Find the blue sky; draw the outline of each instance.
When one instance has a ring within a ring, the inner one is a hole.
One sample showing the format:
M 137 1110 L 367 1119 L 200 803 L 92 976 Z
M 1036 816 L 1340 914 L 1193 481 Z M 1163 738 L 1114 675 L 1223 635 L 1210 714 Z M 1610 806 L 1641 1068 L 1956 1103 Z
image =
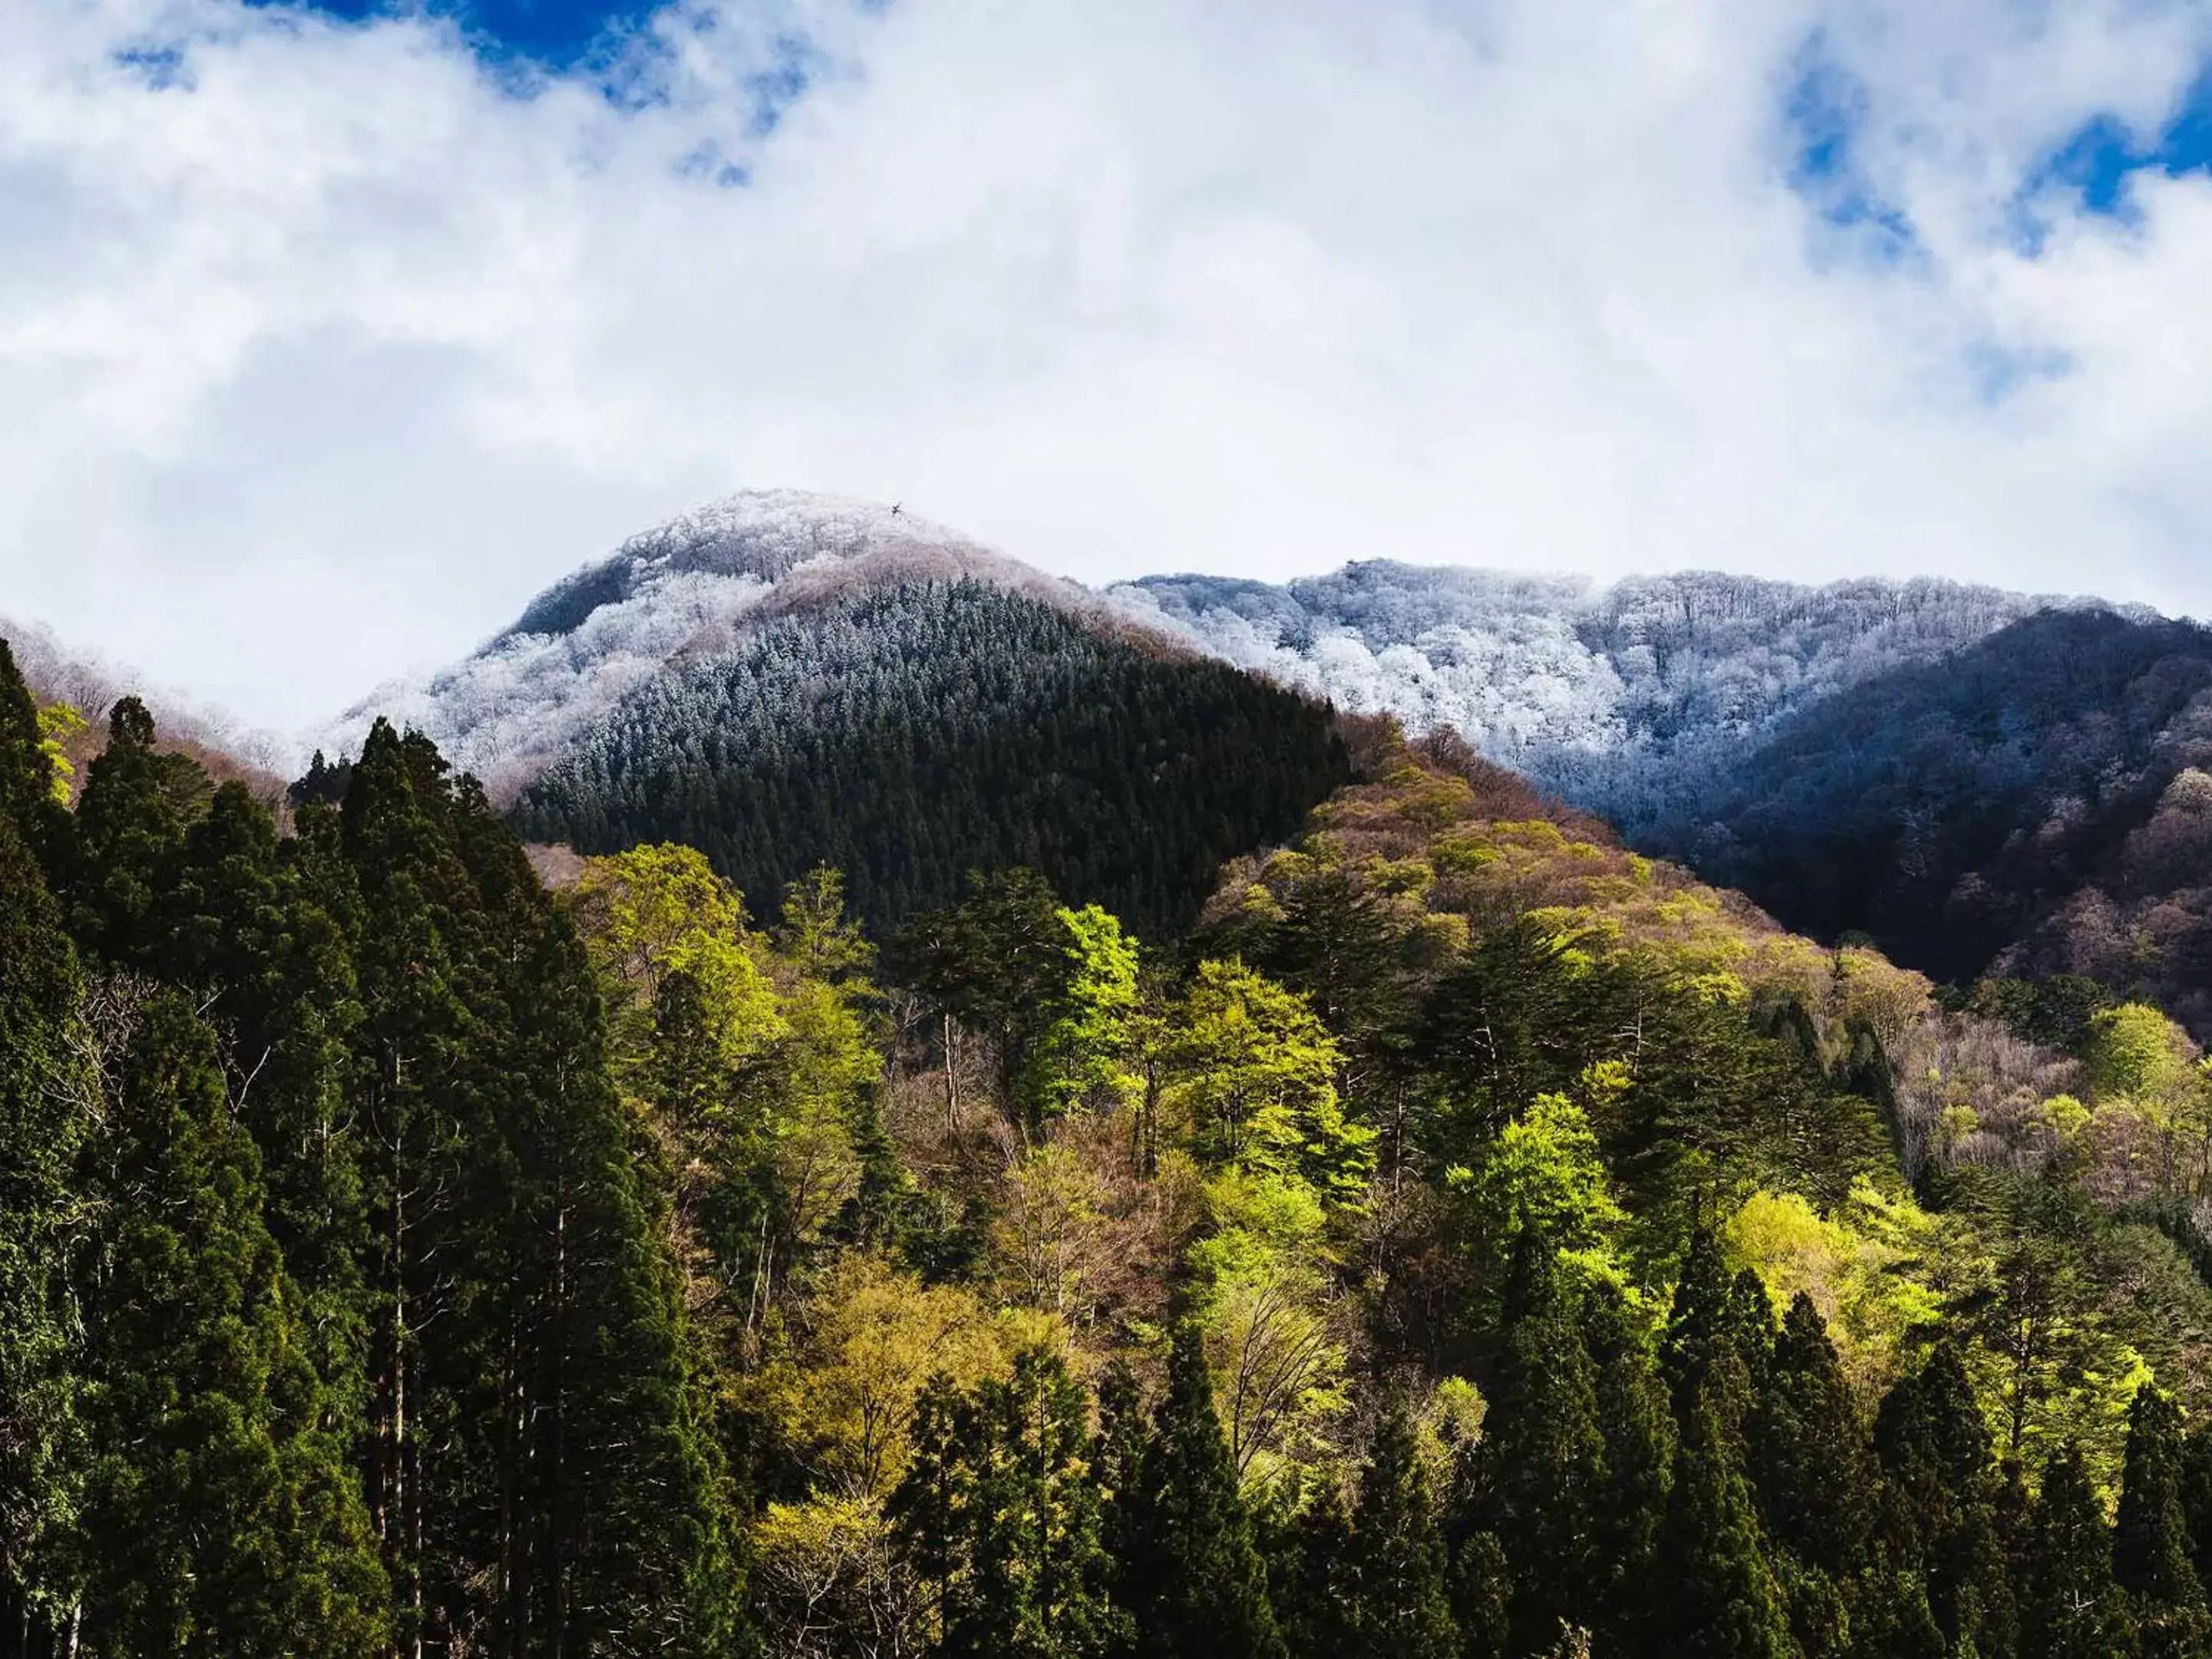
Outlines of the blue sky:
M 557 68 L 566 68 L 590 57 L 608 33 L 631 31 L 653 9 L 647 4 L 602 4 L 599 0 L 440 0 L 428 9 L 458 21 L 481 52 L 493 58 L 518 57 Z M 386 16 L 404 9 L 385 0 L 317 0 L 305 8 L 353 22 Z
M 684 0 L 680 12 L 531 0 L 457 0 L 447 9 L 215 0 L 29 0 L 0 8 L 0 614 L 37 617 L 274 725 L 305 724 L 393 673 L 455 657 L 509 620 L 529 594 L 644 526 L 736 488 L 788 485 L 888 500 L 1085 580 L 1176 568 L 1276 579 L 1366 556 L 1619 574 L 1698 565 L 1807 579 L 1929 574 L 2212 611 L 2212 0 Z

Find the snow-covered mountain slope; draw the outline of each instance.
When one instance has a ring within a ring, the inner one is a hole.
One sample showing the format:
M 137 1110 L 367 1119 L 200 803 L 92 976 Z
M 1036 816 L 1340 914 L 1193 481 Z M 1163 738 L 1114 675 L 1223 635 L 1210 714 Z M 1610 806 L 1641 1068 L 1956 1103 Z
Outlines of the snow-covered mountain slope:
M 1856 580 L 1819 588 L 1709 573 L 1639 578 L 1602 587 L 1582 580 L 1370 561 L 1280 586 L 1194 575 L 1150 577 L 1111 590 L 1133 610 L 1163 620 L 1197 647 L 1359 712 L 1393 712 L 1414 730 L 1453 726 L 1485 756 L 1522 770 L 1577 805 L 1606 814 L 1632 833 L 1701 790 L 1730 757 L 1792 712 L 1902 666 L 1939 659 L 2060 602 L 1937 580 Z
M 635 691 L 677 664 L 726 654 L 768 623 L 850 591 L 903 580 L 973 578 L 1124 632 L 1132 625 L 1122 607 L 892 506 L 789 489 L 743 492 L 645 532 L 535 598 L 515 623 L 464 660 L 426 676 L 386 683 L 327 726 L 305 734 L 302 747 L 351 755 L 376 716 L 424 730 L 457 766 L 477 772 L 495 799 L 510 799 Z M 1157 648 L 1176 649 L 1163 629 Z

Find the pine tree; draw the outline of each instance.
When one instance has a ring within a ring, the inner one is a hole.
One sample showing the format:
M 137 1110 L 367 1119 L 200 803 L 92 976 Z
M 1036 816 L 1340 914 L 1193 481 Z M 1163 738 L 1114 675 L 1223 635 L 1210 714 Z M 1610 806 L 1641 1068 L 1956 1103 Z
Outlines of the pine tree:
M 2129 1659 L 2139 1650 L 2132 1610 L 2113 1576 L 2112 1533 L 2079 1449 L 2070 1441 L 2054 1452 L 2046 1465 L 2041 1492 L 2032 1510 L 2019 1576 L 2022 1659 Z
M 1795 1651 L 1781 1591 L 1767 1560 L 1751 1491 L 1739 1468 L 1739 1443 L 1727 1425 L 1722 1402 L 1729 1385 L 1717 1370 L 1692 1376 L 1683 1416 L 1668 1514 L 1655 1571 L 1648 1585 L 1650 1631 L 1656 1652 L 1699 1656 L 1699 1659 L 1788 1659 Z
M 2179 1412 L 2170 1396 L 2148 1384 L 2139 1390 L 2131 1407 L 2114 1547 L 2114 1569 L 2119 1583 L 2131 1598 L 2141 1630 L 2145 1659 L 2202 1659 L 2212 1648 L 2212 1615 L 2208 1615 L 2204 1589 L 2196 1572 L 2183 1500 L 2184 1444 Z
M 1603 1584 L 1597 1516 L 1607 1486 L 1607 1451 L 1592 1368 L 1556 1258 L 1542 1233 L 1530 1226 L 1516 1243 L 1506 1298 L 1503 1349 L 1489 1404 L 1480 1462 L 1480 1525 L 1504 1542 L 1515 1569 L 1515 1641 L 1518 1650 L 1541 1651 L 1563 1626 L 1590 1626 L 1597 1622 Z
M 1159 1405 L 1121 1528 L 1123 1536 L 1119 1578 L 1135 1624 L 1139 1651 L 1166 1658 L 1280 1659 L 1285 1650 L 1268 1601 L 1265 1567 L 1256 1548 L 1217 1411 L 1200 1327 L 1187 1321 L 1176 1328 L 1167 1395 Z
M 230 1118 L 212 1036 L 179 996 L 164 991 L 135 1011 L 100 1164 L 107 1228 L 101 1242 L 88 1364 L 94 1452 L 85 1507 L 84 1633 L 94 1651 L 119 1655 L 351 1656 L 376 1652 L 386 1637 L 386 1589 L 343 1437 L 326 1428 L 324 1392 L 307 1356 L 296 1296 L 262 1219 L 260 1167 L 250 1139 Z
M 1457 1633 L 1446 1588 L 1447 1555 L 1411 1420 L 1401 1401 L 1394 1400 L 1384 1412 L 1362 1473 L 1347 1558 L 1352 1631 L 1358 1652 L 1381 1659 L 1449 1659 L 1457 1650 Z
M 159 969 L 162 943 L 156 911 L 161 895 L 173 884 L 186 830 L 205 812 L 212 792 L 201 769 L 186 757 L 156 750 L 155 720 L 138 698 L 125 696 L 110 710 L 108 744 L 89 765 L 76 815 L 76 831 L 67 884 L 73 932 L 82 947 L 112 965 Z

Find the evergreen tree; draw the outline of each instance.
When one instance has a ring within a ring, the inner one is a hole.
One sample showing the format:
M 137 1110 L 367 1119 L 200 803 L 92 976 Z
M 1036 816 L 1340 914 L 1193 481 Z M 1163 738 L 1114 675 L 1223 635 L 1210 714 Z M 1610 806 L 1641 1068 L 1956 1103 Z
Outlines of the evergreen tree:
M 964 1400 L 939 1385 L 916 1424 L 915 1461 L 892 1503 L 893 1514 L 924 1577 L 937 1588 L 941 1627 L 938 1652 L 962 1659 L 1079 1659 L 1115 1651 L 1128 1639 L 1128 1620 L 1107 1595 L 1111 1566 L 1102 1545 L 1099 1495 L 1089 1468 L 1086 1401 L 1057 1354 L 1031 1347 L 1017 1356 L 1010 1378 L 986 1382 Z
M 1505 1544 L 1515 1570 L 1514 1627 L 1517 1651 L 1542 1651 L 1563 1626 L 1589 1627 L 1598 1621 L 1604 1579 L 1598 1518 L 1607 1484 L 1607 1449 L 1590 1361 L 1559 1265 L 1545 1235 L 1529 1226 L 1516 1243 L 1506 1299 L 1503 1347 L 1486 1420 L 1479 1477 L 1480 1525 Z
M 1785 1315 L 1750 1419 L 1748 1465 L 1774 1565 L 1784 1586 L 1796 1640 L 1809 1659 L 1842 1652 L 1849 1625 L 1845 1593 L 1865 1565 L 1873 1468 L 1853 1393 L 1816 1306 L 1801 1291 Z
M 2212 1650 L 2212 1615 L 2208 1615 L 2205 1593 L 2194 1566 L 2183 1498 L 2185 1449 L 2179 1412 L 2170 1396 L 2148 1384 L 2139 1390 L 2131 1407 L 2114 1547 L 2114 1569 L 2119 1583 L 2132 1599 L 2147 1659 L 2201 1659 Z
M 0 641 L 0 1638 L 28 1651 L 34 1629 L 51 1627 L 61 1616 L 70 1595 L 62 1554 L 80 1468 L 75 1332 L 77 1320 L 69 1265 L 84 1223 L 77 1158 L 94 1127 L 93 1076 L 82 1058 L 78 964 L 16 811 L 44 775 L 9 704 L 29 702 Z
M 95 1653 L 359 1656 L 378 1651 L 386 1637 L 386 1588 L 343 1437 L 325 1427 L 323 1390 L 307 1356 L 298 1302 L 262 1218 L 260 1168 L 250 1138 L 230 1118 L 212 1036 L 174 993 L 160 993 L 135 1011 L 100 1164 L 107 1228 L 100 1241 L 88 1364 L 94 1453 L 84 1514 L 84 1638 Z
M 1161 1401 L 1121 1527 L 1120 1580 L 1135 1626 L 1139 1651 L 1164 1658 L 1279 1659 L 1285 1650 L 1268 1601 L 1265 1567 L 1256 1548 L 1217 1411 L 1200 1326 L 1188 1320 L 1176 1328 L 1166 1397 Z
M 1739 1467 L 1739 1443 L 1727 1425 L 1722 1402 L 1729 1385 L 1718 1371 L 1709 1371 L 1690 1382 L 1657 1565 L 1648 1587 L 1650 1644 L 1654 1652 L 1699 1656 L 1699 1659 L 1786 1659 L 1796 1652 L 1781 1591 L 1767 1560 L 1751 1490 Z
M 1677 1440 L 1664 1384 L 1659 1376 L 1644 1322 L 1620 1293 L 1601 1286 L 1586 1294 L 1583 1324 L 1586 1345 L 1595 1368 L 1594 1398 L 1605 1449 L 1607 1477 L 1596 1512 L 1597 1557 L 1603 1576 L 1604 1590 L 1598 1627 L 1624 1648 L 1631 1642 L 1665 1518 Z
M 1267 1553 L 1277 1565 L 1271 1574 L 1271 1601 L 1291 1653 L 1297 1659 L 1334 1659 L 1335 1656 L 1358 1652 L 1357 1605 L 1351 1566 L 1352 1521 L 1335 1484 L 1325 1480 L 1304 1495 L 1304 1501 L 1279 1527 Z
M 2114 1580 L 2111 1529 L 2078 1447 L 2069 1441 L 2054 1452 L 2046 1465 L 2041 1492 L 2032 1510 L 2019 1576 L 2022 1659 L 2129 1659 L 2138 1651 L 2138 1638 L 2128 1599 Z
M 1997 1520 L 1998 1478 L 1990 1434 L 1957 1352 L 1948 1346 L 1939 1347 L 1919 1371 L 1894 1384 L 1878 1413 L 1875 1438 L 1885 1489 L 1880 1531 L 1883 1557 L 1899 1571 L 1923 1581 L 1929 1615 L 1954 1653 L 1970 1645 L 1979 1659 L 1998 1659 L 2014 1651 L 2016 1627 L 2008 1571 Z
M 1362 1474 L 1348 1551 L 1348 1590 L 1353 1650 L 1379 1659 L 1449 1659 L 1457 1651 L 1457 1634 L 1446 1589 L 1447 1555 L 1412 1424 L 1401 1401 L 1394 1400 L 1384 1413 Z
M 110 710 L 107 746 L 90 764 L 76 814 L 76 833 L 68 874 L 72 930 L 83 948 L 114 965 L 157 969 L 162 964 L 161 938 L 156 911 L 161 895 L 173 884 L 187 827 L 207 811 L 210 791 L 204 773 L 189 757 L 156 750 L 155 720 L 137 697 L 125 696 Z

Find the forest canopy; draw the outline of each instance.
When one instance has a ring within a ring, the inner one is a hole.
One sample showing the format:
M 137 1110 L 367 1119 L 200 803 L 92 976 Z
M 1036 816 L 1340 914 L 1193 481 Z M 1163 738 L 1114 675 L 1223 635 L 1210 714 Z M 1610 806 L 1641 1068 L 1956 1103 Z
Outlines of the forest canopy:
M 672 834 L 616 835 L 550 894 L 481 789 L 420 737 L 380 724 L 353 764 L 286 814 L 162 748 L 149 711 L 122 699 L 68 804 L 47 720 L 0 658 L 0 1628 L 24 1655 L 1528 1656 L 2190 1656 L 2212 1652 L 2212 1252 L 2203 1231 L 2212 1085 L 2191 1037 L 2156 1005 L 2057 980 L 1936 988 L 1865 947 L 1817 945 L 1440 740 L 1410 745 L 1389 726 L 1316 726 L 1334 793 L 1216 853 L 1187 905 L 1115 901 L 1043 862 L 948 850 L 890 927 L 874 927 L 812 841 L 759 852 L 769 880 Z M 921 799 L 887 791 L 854 808 L 878 826 Z

